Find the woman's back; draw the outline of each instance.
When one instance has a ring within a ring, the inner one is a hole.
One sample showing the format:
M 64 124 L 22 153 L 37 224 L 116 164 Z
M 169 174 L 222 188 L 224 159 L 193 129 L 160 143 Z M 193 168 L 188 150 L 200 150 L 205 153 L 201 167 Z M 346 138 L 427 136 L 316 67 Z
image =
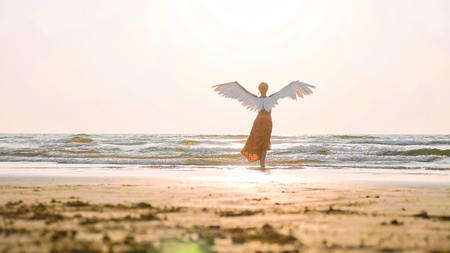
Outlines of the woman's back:
M 266 118 L 271 119 L 271 111 L 267 111 L 263 109 L 258 113 L 257 118 Z

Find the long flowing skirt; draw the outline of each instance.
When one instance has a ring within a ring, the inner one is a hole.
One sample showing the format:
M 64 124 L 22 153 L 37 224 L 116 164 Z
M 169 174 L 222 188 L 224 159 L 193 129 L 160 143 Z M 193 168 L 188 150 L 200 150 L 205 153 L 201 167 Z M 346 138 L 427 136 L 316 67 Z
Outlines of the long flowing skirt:
M 272 120 L 267 118 L 256 118 L 252 127 L 250 135 L 245 145 L 241 151 L 242 154 L 247 157 L 250 162 L 258 161 L 261 156 L 263 151 L 271 150 L 270 145 L 271 145 L 270 141 L 272 129 Z

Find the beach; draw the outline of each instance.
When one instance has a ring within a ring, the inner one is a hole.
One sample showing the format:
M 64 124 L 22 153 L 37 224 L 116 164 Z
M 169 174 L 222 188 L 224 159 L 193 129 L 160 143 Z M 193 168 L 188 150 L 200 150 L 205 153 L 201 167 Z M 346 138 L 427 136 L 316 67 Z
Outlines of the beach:
M 250 163 L 239 153 L 248 135 L 155 135 L 123 134 L 119 135 L 97 134 L 1 134 L 0 142 L 0 252 L 176 252 L 365 252 L 450 252 L 450 135 L 273 135 L 267 161 L 268 169 L 260 169 L 257 163 Z
M 401 252 L 450 252 L 450 188 L 447 176 L 379 172 L 340 172 L 328 170 L 289 170 L 273 168 L 261 171 L 254 167 L 221 170 L 195 169 L 176 170 L 158 169 L 126 171 L 121 170 L 48 168 L 44 169 L 10 168 L 4 165 L 0 172 L 0 252 Z
M 225 1 L 169 1 L 165 0 L 139 1 L 0 1 L 0 253 L 289 253 L 300 252 L 319 253 L 358 252 L 395 253 L 399 252 L 450 253 L 450 0 L 412 1 Z

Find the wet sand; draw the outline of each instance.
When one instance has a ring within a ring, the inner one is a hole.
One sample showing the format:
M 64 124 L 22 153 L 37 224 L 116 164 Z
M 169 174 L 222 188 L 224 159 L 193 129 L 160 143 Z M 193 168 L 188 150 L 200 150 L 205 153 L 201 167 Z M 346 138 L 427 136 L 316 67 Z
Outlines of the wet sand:
M 354 176 L 353 180 L 343 180 L 334 173 L 308 173 L 300 170 L 295 173 L 286 173 L 275 170 L 262 172 L 255 169 L 212 171 L 205 170 L 187 171 L 150 170 L 145 172 L 84 171 L 48 169 L 34 170 L 16 169 L 12 170 L 2 169 L 0 173 L 0 252 L 401 252 L 450 252 L 450 190 L 445 178 L 427 180 L 421 175 L 398 176 L 370 175 L 373 180 L 367 181 L 367 175 Z

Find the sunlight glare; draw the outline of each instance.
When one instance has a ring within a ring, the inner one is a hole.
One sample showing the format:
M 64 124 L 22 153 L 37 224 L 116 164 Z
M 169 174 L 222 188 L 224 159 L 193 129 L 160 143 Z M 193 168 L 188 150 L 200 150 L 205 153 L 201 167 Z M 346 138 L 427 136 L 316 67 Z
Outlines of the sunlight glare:
M 204 5 L 219 22 L 234 31 L 246 33 L 256 33 L 254 34 L 272 32 L 277 30 L 296 17 L 300 9 L 303 5 L 304 1 L 293 1 L 289 0 L 279 1 L 258 1 L 254 0 L 250 1 L 228 0 L 219 0 L 215 1 L 207 0 L 203 0 Z

